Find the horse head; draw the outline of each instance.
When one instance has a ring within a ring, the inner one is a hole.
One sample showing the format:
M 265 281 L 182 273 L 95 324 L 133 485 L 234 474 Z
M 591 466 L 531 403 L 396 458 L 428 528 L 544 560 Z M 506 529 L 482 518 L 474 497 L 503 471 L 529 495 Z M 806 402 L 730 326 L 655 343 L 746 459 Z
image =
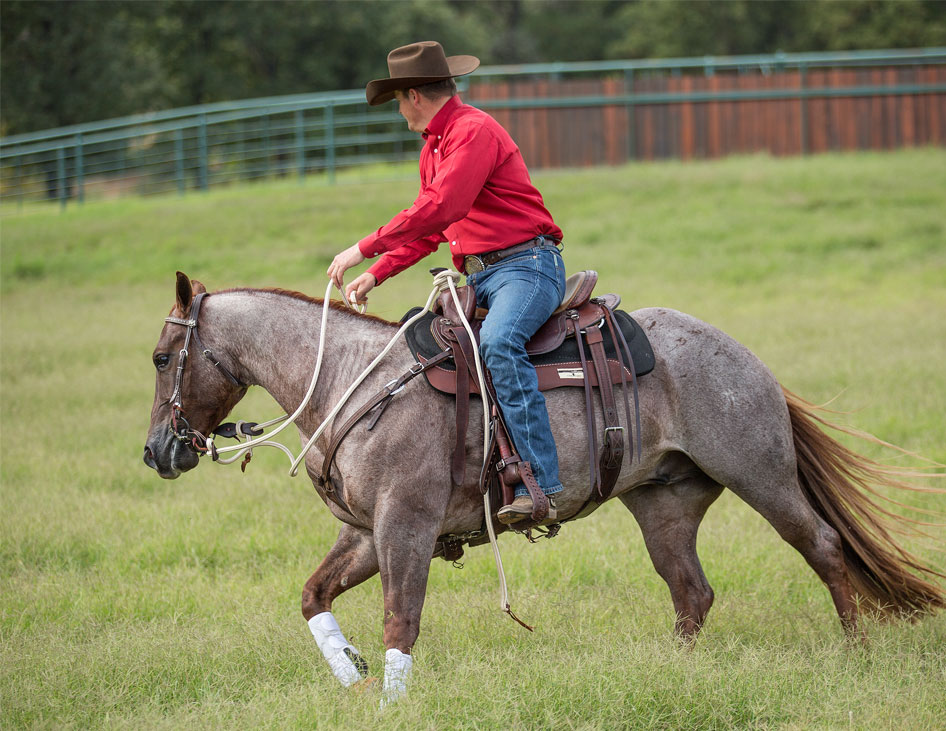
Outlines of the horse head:
M 223 345 L 218 345 L 216 354 L 207 344 L 216 342 L 212 332 L 202 331 L 203 341 L 198 333 L 201 300 L 207 295 L 204 285 L 177 271 L 176 302 L 168 317 L 152 356 L 156 372 L 155 393 L 148 436 L 144 450 L 144 462 L 164 479 L 174 479 L 197 465 L 200 456 L 208 451 L 207 438 L 245 394 L 248 387 L 232 373 L 233 361 L 226 353 Z

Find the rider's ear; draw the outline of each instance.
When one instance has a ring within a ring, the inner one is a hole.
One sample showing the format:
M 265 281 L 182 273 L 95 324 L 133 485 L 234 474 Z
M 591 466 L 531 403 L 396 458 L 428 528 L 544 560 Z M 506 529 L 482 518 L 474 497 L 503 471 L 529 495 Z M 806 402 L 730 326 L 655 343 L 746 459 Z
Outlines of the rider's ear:
M 183 315 L 187 313 L 193 297 L 193 292 L 190 278 L 179 270 L 177 274 L 176 293 L 177 303 Z

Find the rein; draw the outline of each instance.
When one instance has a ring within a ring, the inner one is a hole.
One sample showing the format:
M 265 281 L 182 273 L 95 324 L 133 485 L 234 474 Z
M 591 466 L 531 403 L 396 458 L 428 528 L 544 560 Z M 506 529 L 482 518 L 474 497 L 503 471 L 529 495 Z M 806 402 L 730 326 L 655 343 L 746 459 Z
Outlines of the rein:
M 201 302 L 206 293 L 199 293 L 193 299 L 189 319 L 166 317 L 165 322 L 186 327 L 185 343 L 179 354 L 174 391 L 167 403 L 171 404 L 171 430 L 177 438 L 200 453 L 210 453 L 214 462 L 229 464 L 244 456 L 243 470 L 251 457 L 254 446 L 272 446 L 280 449 L 292 460 L 289 476 L 294 477 L 309 450 L 348 401 L 358 387 L 394 346 L 406 330 L 430 310 L 440 293 L 449 290 L 456 306 L 463 326 L 474 343 L 472 328 L 463 312 L 456 289 L 461 273 L 445 270 L 435 273 L 434 286 L 423 308 L 402 324 L 391 340 L 344 393 L 336 405 L 311 436 L 299 455 L 294 458 L 288 447 L 271 439 L 295 421 L 309 403 L 315 390 L 322 364 L 329 306 L 333 283 L 329 282 L 324 299 L 316 364 L 307 392 L 295 412 L 258 425 L 254 423 L 225 424 L 213 430 L 216 435 L 238 438 L 241 431 L 248 439 L 240 445 L 216 448 L 212 435 L 208 437 L 191 428 L 184 416 L 180 396 L 184 369 L 191 337 L 202 353 L 234 386 L 248 388 L 216 359 L 212 351 L 201 343 L 197 330 Z M 500 581 L 502 611 L 531 631 L 511 610 L 506 580 L 491 515 L 490 494 L 488 489 L 483 495 L 485 521 Z M 481 392 L 484 396 L 484 461 L 489 453 L 490 431 L 489 410 L 486 406 L 485 377 L 478 349 L 474 348 L 473 355 Z M 351 510 L 327 482 L 323 487 L 327 497 L 351 515 Z M 393 396 L 403 385 L 392 381 L 389 395 Z M 262 434 L 264 428 L 280 422 L 285 422 L 268 434 Z M 220 454 L 237 452 L 231 459 L 221 459 Z M 343 293 L 344 302 L 353 308 Z

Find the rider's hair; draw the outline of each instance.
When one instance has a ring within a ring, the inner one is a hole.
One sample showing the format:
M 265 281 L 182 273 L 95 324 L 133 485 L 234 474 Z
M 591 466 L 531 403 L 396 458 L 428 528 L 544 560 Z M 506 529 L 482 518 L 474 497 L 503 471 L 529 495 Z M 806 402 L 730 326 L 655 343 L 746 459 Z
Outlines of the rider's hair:
M 450 98 L 457 94 L 457 87 L 453 78 L 449 78 L 414 87 L 413 88 L 419 93 L 430 100 L 446 97 Z

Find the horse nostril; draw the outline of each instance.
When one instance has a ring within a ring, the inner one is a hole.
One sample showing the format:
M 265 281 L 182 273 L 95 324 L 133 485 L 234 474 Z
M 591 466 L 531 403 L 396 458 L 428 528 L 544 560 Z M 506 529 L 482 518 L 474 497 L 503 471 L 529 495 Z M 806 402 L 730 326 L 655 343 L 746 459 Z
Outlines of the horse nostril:
M 146 465 L 153 469 L 156 469 L 156 464 L 153 453 L 150 447 L 146 446 L 144 448 L 143 462 L 144 461 Z

